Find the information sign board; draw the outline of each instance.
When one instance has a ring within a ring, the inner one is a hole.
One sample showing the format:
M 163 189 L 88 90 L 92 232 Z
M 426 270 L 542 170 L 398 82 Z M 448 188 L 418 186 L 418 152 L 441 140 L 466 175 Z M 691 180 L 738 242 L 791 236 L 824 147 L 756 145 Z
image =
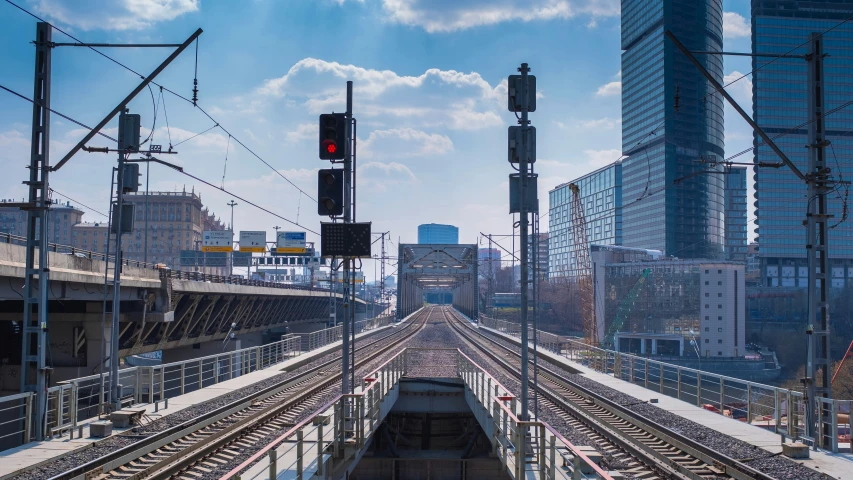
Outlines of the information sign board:
M 245 252 L 264 253 L 266 250 L 266 231 L 240 231 L 239 238 L 239 252 Z
M 304 232 L 278 232 L 276 253 L 281 254 L 302 254 L 306 253 L 306 233 Z
M 204 231 L 203 236 L 202 251 L 207 252 L 229 252 L 233 251 L 233 232 L 226 230 L 222 231 Z

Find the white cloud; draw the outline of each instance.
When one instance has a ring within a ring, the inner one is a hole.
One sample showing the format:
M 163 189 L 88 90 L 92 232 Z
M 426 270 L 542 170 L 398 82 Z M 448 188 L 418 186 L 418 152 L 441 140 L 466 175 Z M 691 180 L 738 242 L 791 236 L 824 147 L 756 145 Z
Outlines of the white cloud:
M 389 186 L 404 184 L 411 184 L 417 182 L 417 178 L 411 170 L 406 165 L 395 162 L 386 163 L 376 162 L 369 162 L 358 166 L 358 179 L 361 188 L 366 188 L 373 192 L 385 192 Z
M 589 120 L 581 121 L 579 125 L 583 128 L 592 129 L 611 129 L 615 127 L 617 123 L 621 123 L 621 119 L 615 120 L 608 117 L 602 117 L 604 118 Z
M 383 0 L 383 8 L 389 21 L 422 28 L 430 33 L 449 32 L 512 21 L 520 21 L 525 22 L 569 19 L 578 15 L 590 15 L 594 17 L 616 17 L 620 11 L 620 0 L 532 0 L 522 3 L 512 0 L 471 0 L 464 2 L 458 2 L 427 0 Z
M 4 132 L 0 132 L 0 148 L 15 148 L 28 147 L 30 143 L 30 140 L 24 136 L 22 132 L 15 130 L 11 130 Z
M 585 150 L 584 153 L 589 165 L 594 168 L 599 168 L 612 163 L 622 157 L 622 153 L 621 149 L 605 149 L 601 150 Z
M 596 93 L 596 96 L 605 97 L 613 96 L 621 94 L 622 88 L 622 84 L 621 80 L 619 81 L 613 81 L 599 87 Z
M 287 132 L 286 137 L 288 142 L 293 143 L 317 137 L 318 133 L 318 126 L 311 124 L 301 124 L 297 126 L 296 131 Z
M 110 30 L 139 30 L 148 28 L 159 22 L 169 21 L 185 14 L 198 11 L 200 0 L 84 0 L 33 0 L 33 9 L 38 13 L 61 23 L 85 30 L 101 29 Z
M 418 127 L 440 125 L 459 130 L 472 130 L 500 126 L 504 123 L 498 113 L 505 102 L 507 88 L 505 78 L 494 87 L 478 73 L 432 68 L 417 76 L 400 75 L 393 71 L 370 69 L 312 58 L 306 58 L 296 63 L 281 77 L 266 80 L 253 92 L 256 98 L 271 97 L 300 102 L 311 113 L 343 111 L 345 104 L 345 90 L 342 82 L 351 79 L 354 83 L 354 96 L 357 100 L 357 114 L 362 117 L 394 116 L 400 121 L 415 121 Z M 453 105 L 452 109 L 443 106 Z
M 368 155 L 372 158 L 377 158 L 381 156 L 394 156 L 398 157 L 405 156 L 443 155 L 453 151 L 453 143 L 447 136 L 439 134 L 431 134 L 409 128 L 402 128 L 398 129 L 378 130 L 372 131 L 367 138 L 358 143 L 359 153 Z
M 745 111 L 751 114 L 752 108 L 752 91 L 753 85 L 751 79 L 747 76 L 737 81 L 737 82 L 726 88 L 726 90 L 738 103 Z M 742 73 L 738 71 L 733 71 L 729 74 L 724 76 L 723 85 L 726 85 L 742 77 Z M 728 102 L 725 103 L 728 107 Z
M 737 13 L 731 12 L 723 12 L 723 29 L 724 37 L 730 39 L 732 38 L 751 37 L 751 28 L 744 17 Z

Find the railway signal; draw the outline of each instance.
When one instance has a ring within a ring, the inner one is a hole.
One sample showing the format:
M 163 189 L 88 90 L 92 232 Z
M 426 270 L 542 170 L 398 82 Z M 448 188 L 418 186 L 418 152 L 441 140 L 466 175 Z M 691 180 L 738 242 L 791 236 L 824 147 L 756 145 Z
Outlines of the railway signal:
M 325 216 L 339 216 L 343 214 L 344 206 L 343 198 L 344 190 L 344 170 L 340 169 L 322 169 L 318 171 L 318 214 Z
M 325 160 L 341 160 L 345 158 L 347 137 L 347 123 L 346 114 L 342 113 L 334 114 L 321 114 L 319 118 L 319 158 Z

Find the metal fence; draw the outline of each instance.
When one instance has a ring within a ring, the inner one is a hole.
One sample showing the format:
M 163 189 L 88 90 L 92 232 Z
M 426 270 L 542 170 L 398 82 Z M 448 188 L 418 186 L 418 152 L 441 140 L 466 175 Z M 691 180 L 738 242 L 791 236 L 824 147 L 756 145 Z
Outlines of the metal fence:
M 787 389 L 716 374 L 624 353 L 593 347 L 582 342 L 539 331 L 540 347 L 598 371 L 677 399 L 692 403 L 701 408 L 775 432 L 789 439 L 813 442 L 817 447 L 838 453 L 840 439 L 853 451 L 850 416 L 840 418 L 839 413 L 850 413 L 853 400 L 820 399 L 816 418 L 831 420 L 824 421 L 819 438 L 811 439 L 805 436 L 806 402 L 803 393 Z M 521 336 L 519 324 L 480 316 L 479 322 L 482 326 L 517 337 Z
M 314 350 L 335 342 L 342 340 L 342 326 L 339 325 L 307 334 L 307 342 L 308 350 Z M 393 317 L 387 316 L 382 316 L 356 322 L 354 335 L 370 330 L 388 325 Z
M 156 263 L 148 263 L 138 260 L 122 259 L 122 265 L 151 270 L 159 270 L 161 278 L 170 278 L 193 281 L 251 286 L 324 292 L 330 292 L 328 288 L 315 287 L 300 285 L 293 285 L 247 279 L 237 276 L 225 276 L 215 275 L 198 272 L 191 272 L 162 268 L 162 264 Z M 67 245 L 48 242 L 48 251 L 57 253 L 77 256 L 94 260 L 115 262 L 114 254 L 109 256 L 102 252 L 95 252 Z M 0 243 L 5 243 L 26 246 L 26 237 L 5 233 L 0 233 Z
M 154 366 L 140 366 L 119 370 L 122 404 L 152 403 L 181 395 L 239 376 L 268 367 L 300 354 L 301 339 L 298 335 L 287 334 L 279 342 L 188 360 Z M 109 373 L 105 371 L 103 375 L 93 375 L 60 382 L 48 389 L 47 409 L 44 433 L 46 437 L 61 435 L 67 431 L 73 433 L 79 422 L 104 414 L 105 396 L 109 383 Z M 0 449 L 13 447 L 30 441 L 33 393 L 29 392 L 0 398 Z
M 511 478 L 522 479 L 535 472 L 542 480 L 592 478 L 612 480 L 610 476 L 584 454 L 583 450 L 570 443 L 545 422 L 519 420 L 516 414 L 518 404 L 509 391 L 459 350 L 406 348 L 362 380 L 362 393 L 339 396 L 255 454 L 222 478 L 240 480 L 323 477 L 327 473 L 335 470 L 365 448 L 399 394 L 398 381 L 413 369 L 431 366 L 433 361 L 439 361 L 442 366 L 452 363 L 454 368 L 449 376 L 461 379 L 466 387 L 465 397 L 492 444 L 493 451 Z M 253 464 L 247 472 L 238 473 Z

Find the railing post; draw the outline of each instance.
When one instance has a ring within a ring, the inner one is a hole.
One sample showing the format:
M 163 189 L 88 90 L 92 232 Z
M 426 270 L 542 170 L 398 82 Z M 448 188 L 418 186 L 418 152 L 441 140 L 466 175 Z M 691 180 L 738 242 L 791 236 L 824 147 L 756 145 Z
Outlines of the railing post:
M 720 388 L 720 413 L 725 416 L 725 382 L 723 377 L 722 376 L 719 378 Z
M 752 411 L 752 386 L 748 382 L 747 387 L 747 424 L 751 424 L 753 420 Z
M 538 426 L 538 437 L 537 441 L 538 449 L 538 458 L 539 470 L 540 476 L 545 476 L 546 471 L 545 469 L 546 465 L 545 452 L 545 429 L 544 425 L 540 424 Z
M 572 462 L 572 480 L 582 480 L 581 465 L 581 460 L 578 454 L 574 454 Z
M 25 399 L 25 406 L 24 429 L 24 444 L 29 443 L 31 438 L 32 421 L 32 413 L 33 407 L 32 407 L 34 392 L 29 392 Z
M 681 399 L 682 385 L 682 371 L 680 367 L 677 367 L 677 397 L 680 401 Z
M 701 371 L 697 370 L 696 372 L 697 378 L 697 406 L 701 407 L 702 403 L 701 381 Z
M 162 400 L 166 398 L 165 386 L 165 368 L 161 366 L 159 369 L 160 373 L 160 400 Z
M 277 469 L 277 458 L 275 449 L 271 449 L 269 452 L 269 480 L 276 480 L 278 472 Z
M 182 396 L 185 392 L 185 363 L 181 363 L 180 366 L 180 393 Z
M 831 405 L 831 444 L 833 453 L 838 453 L 838 401 L 834 399 L 830 399 Z
M 664 364 L 660 362 L 659 367 L 659 376 L 660 374 L 659 384 L 660 388 L 659 389 L 661 394 L 665 393 L 664 392 Z
M 644 361 L 645 370 L 645 374 L 644 387 L 648 389 L 649 377 L 649 360 L 646 358 Z
M 322 418 L 318 425 L 317 453 L 317 475 L 322 478 L 323 472 L 323 425 L 325 420 L 326 419 Z
M 552 480 L 556 478 L 556 448 L 555 443 L 556 437 L 551 434 L 549 444 L 549 452 L 550 462 L 548 470 L 548 474 L 547 478 Z
M 303 476 L 303 430 L 301 429 L 297 431 L 297 452 L 296 469 L 297 479 L 302 480 Z

